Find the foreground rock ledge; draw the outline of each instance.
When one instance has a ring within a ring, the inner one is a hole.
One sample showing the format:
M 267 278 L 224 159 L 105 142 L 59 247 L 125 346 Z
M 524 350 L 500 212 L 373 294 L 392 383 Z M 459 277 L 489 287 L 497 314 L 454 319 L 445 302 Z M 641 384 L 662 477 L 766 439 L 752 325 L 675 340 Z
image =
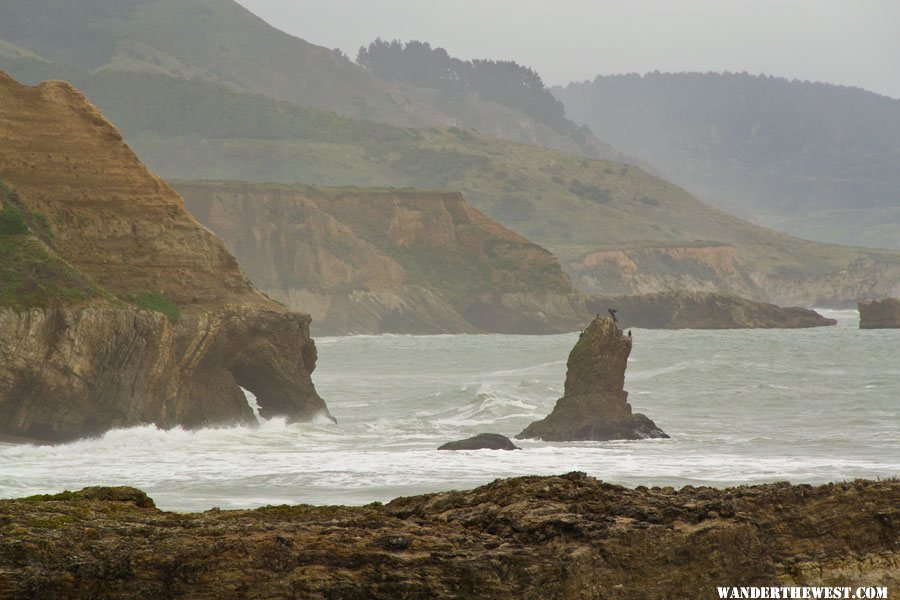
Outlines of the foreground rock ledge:
M 776 484 L 720 490 L 711 488 L 625 488 L 606 484 L 578 472 L 559 477 L 528 477 L 499 481 L 467 492 L 451 492 L 398 499 L 384 506 L 346 507 L 280 506 L 248 511 L 211 511 L 197 515 L 160 512 L 142 492 L 127 488 L 93 488 L 60 496 L 0 501 L 0 598 L 301 598 L 305 599 L 488 598 L 715 598 L 715 586 L 878 585 L 896 589 L 900 582 L 900 481 L 860 481 L 819 486 Z
M 627 400 L 628 393 L 624 389 L 624 375 L 632 345 L 632 338 L 623 334 L 613 319 L 597 317 L 583 333 L 568 357 L 564 397 L 559 400 L 550 415 L 542 420 L 534 422 L 518 435 L 517 439 L 537 438 L 547 441 L 567 441 L 586 440 L 601 441 L 627 439 L 665 438 L 669 437 L 643 414 L 634 414 Z

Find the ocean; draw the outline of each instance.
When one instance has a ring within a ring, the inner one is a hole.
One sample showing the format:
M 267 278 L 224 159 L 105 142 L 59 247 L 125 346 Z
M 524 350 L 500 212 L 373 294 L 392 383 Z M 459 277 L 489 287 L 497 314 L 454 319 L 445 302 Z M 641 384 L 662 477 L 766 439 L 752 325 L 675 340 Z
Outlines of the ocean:
M 547 416 L 562 393 L 567 357 L 578 334 L 543 336 L 472 335 L 335 337 L 318 339 L 319 363 L 312 379 L 339 423 L 286 424 L 282 419 L 263 421 L 256 427 L 161 431 L 151 426 L 112 431 L 103 436 L 58 446 L 0 445 L 0 497 L 8 498 L 101 485 L 127 485 L 144 489 L 162 509 L 180 511 L 247 508 L 271 504 L 364 504 L 408 495 L 474 487 L 498 478 L 582 471 L 608 482 L 629 486 L 737 485 L 777 481 L 813 483 L 900 476 L 900 330 L 859 330 L 856 311 L 820 311 L 839 320 L 838 326 L 803 330 L 634 330 L 634 346 L 625 381 L 631 404 L 669 434 L 672 439 L 612 442 L 547 443 L 533 440 L 516 441 L 523 451 L 436 451 L 440 444 L 488 431 L 512 437 L 532 421 Z

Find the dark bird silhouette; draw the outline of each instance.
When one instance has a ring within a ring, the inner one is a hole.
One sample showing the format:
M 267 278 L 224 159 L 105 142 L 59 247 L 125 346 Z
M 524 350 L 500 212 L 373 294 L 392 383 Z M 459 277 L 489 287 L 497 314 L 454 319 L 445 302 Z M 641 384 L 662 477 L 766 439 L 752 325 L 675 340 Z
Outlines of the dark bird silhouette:
M 632 338 L 632 332 L 630 329 L 628 332 L 628 337 L 631 338 Z
M 617 310 L 609 307 L 608 311 L 614 322 L 614 323 L 618 323 L 617 317 L 616 316 Z

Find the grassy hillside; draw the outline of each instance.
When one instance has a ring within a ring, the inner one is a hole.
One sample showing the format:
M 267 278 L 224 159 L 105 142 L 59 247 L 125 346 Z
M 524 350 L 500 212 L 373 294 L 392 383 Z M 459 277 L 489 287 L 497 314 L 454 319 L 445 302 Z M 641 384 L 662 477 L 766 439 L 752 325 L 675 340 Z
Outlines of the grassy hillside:
M 536 143 L 598 157 L 617 158 L 617 152 L 591 136 L 580 136 L 557 130 L 519 110 L 468 92 L 447 95 L 438 90 L 385 81 L 331 50 L 316 46 L 275 29 L 232 0 L 5 0 L 0 6 L 0 38 L 49 60 L 90 71 L 106 70 L 164 74 L 183 79 L 219 82 L 233 89 L 264 94 L 277 99 L 336 112 L 342 115 L 409 127 L 445 125 L 462 125 L 516 141 Z
M 48 223 L 42 214 L 29 212 L 16 193 L 0 181 L 0 306 L 14 309 L 37 308 L 81 303 L 92 298 L 106 297 L 105 293 L 57 255 L 53 248 L 53 240 Z
M 859 296 L 893 293 L 895 275 L 900 276 L 900 260 L 895 252 L 869 251 L 802 241 L 752 224 L 705 205 L 680 188 L 632 166 L 583 158 L 539 147 L 502 141 L 473 131 L 453 127 L 413 130 L 355 120 L 261 96 L 232 91 L 220 84 L 137 73 L 104 71 L 94 74 L 25 59 L 12 62 L 15 74 L 33 81 L 49 76 L 65 76 L 82 89 L 121 129 L 131 146 L 162 176 L 180 179 L 239 179 L 248 181 L 459 190 L 477 209 L 555 253 L 580 288 L 599 293 L 649 292 L 680 286 L 803 303 L 847 303 Z M 803 280 L 806 291 L 798 296 L 781 294 L 794 282 Z M 599 256 L 597 249 L 627 250 L 628 256 Z M 695 249 L 731 247 L 731 252 L 699 252 Z M 816 277 L 829 277 L 828 290 L 819 289 Z M 643 280 L 619 276 L 639 268 Z
M 737 74 L 658 74 L 606 76 L 554 90 L 573 118 L 590 126 L 597 135 L 627 152 L 649 161 L 671 179 L 707 201 L 735 213 L 750 216 L 760 223 L 809 238 L 835 242 L 900 248 L 900 101 L 854 88 Z

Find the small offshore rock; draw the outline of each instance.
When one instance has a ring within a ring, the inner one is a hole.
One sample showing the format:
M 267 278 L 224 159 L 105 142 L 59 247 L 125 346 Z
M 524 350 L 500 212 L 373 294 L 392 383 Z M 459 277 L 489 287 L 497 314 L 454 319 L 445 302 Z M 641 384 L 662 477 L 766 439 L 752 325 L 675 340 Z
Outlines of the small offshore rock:
M 446 443 L 438 448 L 438 450 L 478 450 L 482 449 L 499 450 L 520 450 L 521 448 L 515 446 L 511 440 L 505 436 L 499 434 L 487 433 L 482 433 L 470 438 Z
M 877 329 L 900 328 L 900 298 L 889 298 L 881 300 L 863 301 L 859 302 L 858 307 L 860 318 L 860 323 L 859 327 L 862 329 Z

